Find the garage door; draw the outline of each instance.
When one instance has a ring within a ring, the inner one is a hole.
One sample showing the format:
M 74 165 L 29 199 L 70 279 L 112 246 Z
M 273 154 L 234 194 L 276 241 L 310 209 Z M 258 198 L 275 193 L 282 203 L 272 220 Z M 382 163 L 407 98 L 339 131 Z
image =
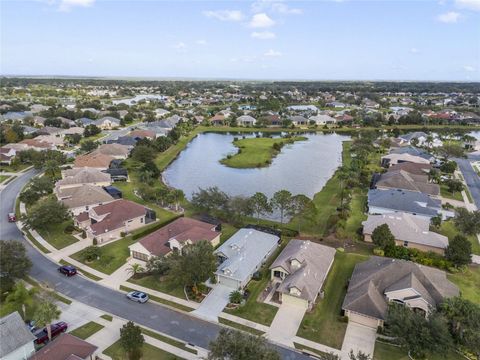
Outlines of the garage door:
M 290 296 L 286 294 L 282 294 L 282 303 L 290 305 L 292 305 L 307 309 L 308 305 L 308 302 L 303 299 L 298 298 L 293 296 Z
M 349 313 L 348 317 L 350 322 L 351 321 L 370 327 L 377 329 L 378 325 L 378 320 L 358 314 L 353 313 Z
M 234 289 L 238 289 L 238 281 L 235 280 L 227 277 L 221 276 L 219 276 L 218 281 L 219 284 L 222 284 L 229 287 Z

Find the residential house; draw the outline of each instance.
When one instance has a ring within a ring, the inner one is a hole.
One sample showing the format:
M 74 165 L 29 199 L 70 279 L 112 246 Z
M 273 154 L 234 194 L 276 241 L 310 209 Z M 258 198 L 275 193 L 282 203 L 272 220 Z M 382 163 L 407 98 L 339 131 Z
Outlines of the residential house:
M 337 120 L 334 118 L 328 115 L 321 114 L 319 115 L 311 116 L 309 119 L 309 123 L 313 121 L 317 126 L 332 125 L 336 124 Z
M 214 246 L 219 245 L 221 233 L 216 230 L 217 226 L 212 224 L 189 218 L 181 217 L 148 235 L 144 237 L 134 244 L 129 246 L 131 257 L 145 261 L 153 257 L 163 256 L 168 254 L 172 251 L 180 251 L 185 245 L 197 243 L 202 240 L 208 241 Z
M 404 142 L 412 145 L 416 142 L 417 146 L 424 146 L 439 147 L 443 146 L 443 142 L 436 135 L 432 134 L 432 138 L 430 142 L 429 135 L 423 132 L 413 132 L 400 136 L 399 138 L 403 140 Z
M 33 114 L 31 112 L 27 111 L 22 111 L 20 112 L 8 112 L 2 115 L 0 115 L 0 121 L 10 121 L 8 120 L 15 121 L 22 121 L 26 118 L 31 117 L 33 117 Z
M 440 185 L 429 182 L 429 176 L 426 174 L 418 175 L 409 173 L 404 170 L 392 170 L 391 168 L 386 172 L 377 177 L 375 183 L 373 184 L 374 188 L 381 189 L 402 189 L 421 192 L 433 196 L 440 196 Z
M 100 186 L 107 186 L 111 185 L 111 177 L 110 175 L 99 170 L 94 168 L 76 168 L 62 171 L 62 179 L 56 182 L 56 187 L 61 190 L 68 188 L 76 187 L 80 187 L 85 185 Z
M 298 115 L 294 116 L 290 116 L 289 119 L 292 123 L 293 125 L 298 126 L 308 126 L 308 119 L 302 116 Z
M 65 126 L 70 127 L 75 126 L 75 122 L 73 120 L 63 117 L 59 116 L 61 117 L 57 117 L 57 119 L 61 121 L 62 125 Z
M 271 280 L 277 284 L 276 291 L 278 294 L 280 302 L 285 303 L 299 305 L 311 311 L 319 294 L 323 297 L 322 288 L 325 280 L 333 262 L 336 249 L 306 240 L 297 240 L 293 239 L 285 247 L 269 268 L 271 272 Z
M 459 296 L 459 289 L 446 278 L 446 272 L 404 260 L 373 256 L 370 259 L 355 266 L 342 307 L 345 315 L 350 321 L 374 328 L 383 326 L 386 316 L 389 302 L 393 302 L 403 304 L 413 309 L 421 311 L 427 315 L 441 304 L 445 298 Z
M 278 236 L 259 231 L 254 229 L 243 228 L 238 231 L 218 248 L 215 253 L 218 258 L 219 265 L 215 274 L 218 283 L 234 289 L 241 289 L 246 286 L 255 272 L 259 270 L 263 263 L 265 263 L 277 247 L 280 239 Z
M 115 128 L 120 126 L 120 120 L 116 118 L 110 116 L 106 116 L 94 121 L 93 124 L 102 129 L 102 130 L 111 129 Z
M 215 126 L 223 125 L 225 121 L 225 116 L 222 114 L 217 113 L 211 118 L 209 120 L 210 123 Z
M 34 116 L 33 119 L 33 123 L 36 127 L 37 126 L 43 127 L 45 123 L 46 119 L 46 118 L 39 116 Z
M 17 151 L 13 148 L 9 147 L 6 145 L 1 147 L 0 148 L 0 163 L 4 164 L 11 165 L 12 162 L 15 156 Z
M 404 146 L 406 147 L 402 147 L 391 149 L 390 154 L 408 154 L 414 156 L 420 157 L 424 159 L 429 161 L 431 163 L 435 162 L 435 156 L 429 153 L 422 149 L 412 146 Z
M 292 106 L 287 106 L 287 110 L 295 112 L 313 113 L 317 113 L 319 109 L 314 105 L 290 105 Z
M 236 120 L 238 126 L 253 126 L 255 125 L 257 120 L 253 117 L 249 115 L 241 115 L 243 116 L 239 116 Z
M 126 159 L 128 156 L 130 152 L 130 147 L 129 147 L 125 145 L 117 144 L 113 143 L 115 144 L 104 144 L 100 145 L 97 149 L 90 153 L 92 155 L 96 154 L 109 156 L 115 159 Z
M 445 218 L 455 216 L 452 212 L 443 210 L 441 204 L 441 200 L 432 198 L 426 194 L 420 192 L 397 189 L 384 190 L 374 189 L 368 192 L 368 209 L 369 214 L 387 214 L 400 212 L 404 212 L 429 219 L 433 217 L 440 216 L 445 219 Z
M 18 311 L 16 311 L 5 316 L 0 319 L 0 359 L 5 360 L 27 360 L 35 353 L 34 342 L 36 338 L 28 329 Z
M 68 333 L 62 334 L 42 348 L 31 357 L 30 360 L 93 360 L 97 359 L 96 352 L 98 348 L 90 343 Z
M 160 108 L 155 110 L 155 114 L 156 118 L 161 118 L 169 114 L 171 112 L 165 109 Z
M 134 137 L 143 138 L 154 139 L 158 136 L 157 135 L 154 131 L 150 130 L 134 130 L 129 133 L 130 136 Z
M 93 207 L 107 203 L 116 200 L 101 187 L 87 184 L 82 186 L 70 187 L 55 187 L 55 194 L 60 202 L 62 202 L 73 214 L 75 216 Z
M 106 143 L 109 144 L 119 144 L 127 146 L 131 148 L 133 148 L 136 144 L 141 138 L 139 137 L 135 137 L 127 135 L 125 136 L 121 136 L 116 139 L 107 140 Z
M 40 129 L 37 129 L 37 134 L 40 135 L 60 135 L 61 133 L 64 129 L 50 126 L 46 126 Z
M 372 242 L 372 234 L 375 229 L 383 224 L 387 224 L 391 232 L 395 238 L 395 242 L 397 246 L 402 246 L 416 249 L 427 252 L 431 251 L 443 255 L 449 243 L 447 237 L 437 233 L 430 231 L 430 221 L 426 218 L 416 216 L 408 213 L 400 212 L 380 215 L 369 215 L 367 220 L 362 223 L 364 239 L 367 242 Z
M 99 244 L 121 238 L 123 234 L 127 234 L 134 230 L 144 226 L 148 220 L 147 215 L 148 211 L 145 207 L 134 202 L 122 199 L 119 199 L 111 202 L 90 208 L 88 212 L 82 212 L 74 218 L 75 225 L 85 230 L 88 238 L 92 239 L 96 238 Z
M 101 154 L 102 153 L 89 153 L 84 155 L 80 155 L 75 158 L 74 164 L 74 168 L 80 168 L 84 167 L 95 168 L 101 170 L 105 170 L 109 168 L 111 161 L 115 159 L 113 156 Z
M 401 170 L 413 175 L 428 175 L 433 168 L 431 164 L 422 164 L 407 162 L 403 162 L 405 163 L 401 163 L 391 166 L 388 171 L 397 171 Z
M 79 125 L 83 127 L 86 127 L 88 125 L 94 124 L 95 122 L 96 121 L 86 117 L 83 117 L 78 119 L 77 118 L 76 123 Z
M 343 108 L 347 107 L 347 105 L 343 103 L 336 101 L 331 101 L 333 102 L 329 102 L 324 105 L 327 107 L 339 108 Z
M 27 150 L 32 149 L 37 151 L 56 150 L 58 150 L 57 149 L 56 145 L 55 145 L 50 142 L 42 141 L 36 138 L 32 138 L 34 139 L 25 139 L 19 142 L 18 144 L 23 145 L 26 147 L 22 150 Z
M 400 163 L 409 162 L 423 164 L 430 164 L 430 161 L 422 157 L 408 154 L 409 153 L 396 154 L 398 153 L 393 153 L 383 156 L 381 159 L 382 166 L 387 167 L 395 165 Z

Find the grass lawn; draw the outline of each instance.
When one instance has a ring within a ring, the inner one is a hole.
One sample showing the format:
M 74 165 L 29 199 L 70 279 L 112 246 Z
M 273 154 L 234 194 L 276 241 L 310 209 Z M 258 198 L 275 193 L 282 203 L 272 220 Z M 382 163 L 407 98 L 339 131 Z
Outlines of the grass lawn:
M 448 279 L 454 283 L 459 287 L 462 297 L 475 303 L 480 305 L 480 266 L 478 265 L 470 265 L 467 270 L 467 271 L 463 273 L 461 272 L 453 274 L 447 274 Z
M 99 281 L 103 279 L 99 277 L 86 271 L 81 268 L 76 267 L 78 272 L 91 279 L 95 281 Z M 73 266 L 72 264 L 63 259 L 62 259 L 58 262 L 62 265 Z
M 366 209 L 367 195 L 363 192 L 359 190 L 354 192 L 350 203 L 350 212 L 349 216 L 346 221 L 345 228 L 345 234 L 350 238 L 360 240 L 360 236 L 358 232 L 362 226 L 362 222 L 366 220 L 368 216 L 364 213 Z
M 60 224 L 55 224 L 47 227 L 47 228 L 40 230 L 36 231 L 50 244 L 57 249 L 61 249 L 74 243 L 80 241 L 72 235 L 64 232 L 64 230 L 68 225 L 72 224 L 72 220 L 67 220 Z
M 104 326 L 95 322 L 91 321 L 84 325 L 70 332 L 70 334 L 84 340 L 91 336 L 97 332 L 104 328 Z
M 308 139 L 301 136 L 295 136 L 291 138 L 253 138 L 241 139 L 233 141 L 233 144 L 239 149 L 239 153 L 234 155 L 228 156 L 220 161 L 223 164 L 229 167 L 238 168 L 248 168 L 265 167 L 270 165 L 273 158 L 281 152 L 273 148 L 274 143 L 285 145 L 294 143 L 296 141 L 303 141 Z
M 374 353 L 373 360 L 410 360 L 406 350 L 403 348 L 384 343 L 377 341 L 375 345 L 375 349 Z M 452 351 L 447 354 L 441 354 L 427 355 L 426 358 L 428 360 L 454 360 L 463 359 L 460 355 Z
M 105 320 L 110 321 L 110 323 L 113 319 L 113 317 L 112 316 L 107 314 L 102 314 L 104 315 L 99 316 Z
M 448 237 L 449 240 L 452 240 L 455 236 L 459 234 L 463 235 L 456 227 L 453 220 L 443 221 L 438 232 Z M 480 244 L 477 237 L 474 235 L 469 235 L 471 236 L 466 236 L 469 241 L 471 242 L 472 246 L 472 253 L 475 254 L 480 255 Z M 436 231 L 438 230 L 433 230 Z
M 238 229 L 232 225 L 226 223 L 222 223 L 222 228 L 221 233 L 220 242 L 219 246 L 224 242 L 229 239 L 232 235 L 238 231 Z
M 37 241 L 31 234 L 28 229 L 24 228 L 22 230 L 25 234 L 25 235 L 38 249 L 44 253 L 50 253 L 50 251 Z
M 146 335 L 166 343 L 176 347 L 194 354 L 197 354 L 198 352 L 197 350 L 187 347 L 185 343 L 171 338 L 145 328 L 141 328 L 142 333 Z
M 161 292 L 186 300 L 184 292 L 183 287 L 166 280 L 160 280 L 158 276 L 153 275 L 149 275 L 141 278 L 129 278 L 128 282 Z
M 174 302 L 160 298 L 150 294 L 148 294 L 150 299 L 151 300 L 161 304 L 163 304 L 182 311 L 187 312 L 193 311 L 194 309 L 187 306 L 182 305 L 175 302 Z M 120 290 L 122 291 L 129 292 L 137 290 L 135 289 L 121 285 L 120 286 Z
M 172 354 L 167 352 L 148 344 L 144 343 L 142 350 L 143 355 L 141 360 L 170 360 L 183 359 Z M 104 353 L 109 356 L 114 360 L 124 360 L 128 359 L 126 354 L 119 341 L 117 341 L 105 350 Z
M 0 183 L 2 183 L 11 177 L 11 176 L 4 175 L 0 175 Z
M 341 311 L 341 306 L 347 290 L 347 285 L 356 264 L 368 258 L 366 256 L 350 253 L 345 253 L 337 252 L 335 256 L 335 260 L 324 287 L 325 297 L 319 300 L 312 312 L 306 314 L 300 326 L 297 336 L 333 347 L 339 349 L 341 348 L 347 325 L 347 323 L 340 321 L 342 316 Z
M 23 170 L 32 165 L 28 164 L 24 164 L 10 165 L 6 165 L 2 164 L 1 166 L 0 164 L 0 172 L 18 172 Z
M 260 336 L 264 334 L 264 332 L 260 330 L 235 322 L 219 317 L 218 319 L 220 323 L 233 328 L 256 335 Z
M 457 192 L 451 193 L 448 189 L 448 188 L 445 184 L 441 184 L 440 187 L 440 192 L 441 196 L 445 198 L 459 201 L 463 202 L 463 198 L 461 192 Z

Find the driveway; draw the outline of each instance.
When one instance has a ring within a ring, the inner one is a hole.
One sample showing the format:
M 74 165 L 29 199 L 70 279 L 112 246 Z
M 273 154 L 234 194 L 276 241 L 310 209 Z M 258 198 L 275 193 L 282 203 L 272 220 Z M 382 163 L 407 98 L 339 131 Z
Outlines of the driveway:
M 302 306 L 291 304 L 282 303 L 273 321 L 267 334 L 268 339 L 287 346 L 293 347 L 293 338 L 295 337 L 306 311 L 306 308 Z
M 231 292 L 235 290 L 235 289 L 220 284 L 216 284 L 214 288 L 210 292 L 207 297 L 203 300 L 200 306 L 194 311 L 191 314 L 210 321 L 218 322 L 218 316 L 229 302 L 229 296 Z
M 360 351 L 364 353 L 373 357 L 374 350 L 376 338 L 376 329 L 369 327 L 350 321 L 347 327 L 342 347 L 343 358 L 348 359 L 348 354 L 352 349 L 355 355 Z

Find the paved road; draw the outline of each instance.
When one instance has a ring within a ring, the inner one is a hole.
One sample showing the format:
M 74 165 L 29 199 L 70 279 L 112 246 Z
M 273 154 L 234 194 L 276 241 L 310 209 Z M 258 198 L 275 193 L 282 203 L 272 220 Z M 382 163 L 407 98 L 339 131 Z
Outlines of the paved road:
M 476 173 L 471 165 L 470 161 L 468 159 L 464 159 L 456 158 L 455 160 L 459 166 L 460 169 L 474 201 L 474 202 L 478 209 L 480 209 L 480 176 Z
M 31 170 L 10 183 L 0 193 L 0 239 L 7 240 L 20 240 L 25 244 L 29 257 L 32 261 L 33 265 L 30 273 L 32 277 L 41 282 L 46 282 L 57 291 L 85 304 L 113 314 L 178 338 L 206 349 L 210 341 L 216 337 L 221 327 L 219 325 L 204 321 L 153 303 L 139 304 L 127 300 L 123 294 L 95 283 L 80 276 L 66 278 L 58 273 L 56 264 L 35 249 L 25 240 L 15 224 L 7 222 L 7 214 L 13 210 L 16 196 L 30 178 L 35 175 L 35 170 Z M 283 359 L 294 360 L 305 360 L 310 358 L 288 348 L 277 347 Z

